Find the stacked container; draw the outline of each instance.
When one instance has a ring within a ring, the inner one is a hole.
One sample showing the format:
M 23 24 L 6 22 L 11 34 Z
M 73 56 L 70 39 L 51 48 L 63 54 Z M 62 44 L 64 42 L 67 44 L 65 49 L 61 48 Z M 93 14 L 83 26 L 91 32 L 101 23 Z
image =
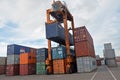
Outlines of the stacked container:
M 6 69 L 6 57 L 0 57 L 0 74 L 5 74 L 5 69 L 6 71 L 5 67 Z
M 96 60 L 97 66 L 101 66 L 101 60 L 99 56 L 100 55 L 96 55 Z
M 95 69 L 96 69 L 96 65 L 95 54 L 93 40 L 91 36 L 85 26 L 83 26 L 81 27 L 75 28 L 74 32 L 74 36 L 75 48 L 76 55 L 77 65 L 77 71 L 80 72 L 89 72 Z
M 14 44 L 10 45 L 8 45 L 7 48 L 7 62 L 6 71 L 6 75 L 18 75 L 19 73 L 19 57 L 21 49 L 24 48 L 24 52 L 29 52 L 29 48 L 27 47 L 22 46 Z
M 24 54 L 24 50 L 20 55 L 20 75 L 29 75 L 37 73 L 36 72 L 36 49 L 32 48 L 30 48 L 30 52 L 25 52 Z
M 45 60 L 47 59 L 48 55 L 48 50 L 45 48 L 40 48 L 42 49 L 37 49 L 36 52 L 36 74 L 47 74 L 47 72 Z
M 52 48 L 52 52 L 53 66 L 53 73 L 56 74 L 62 74 L 66 73 L 66 58 L 65 60 L 66 56 L 66 50 L 64 46 L 60 46 Z
M 107 43 L 103 45 L 105 46 L 104 47 L 103 54 L 104 52 L 105 63 L 107 66 L 112 67 L 117 66 L 116 60 L 115 57 L 115 52 L 113 48 L 112 50 L 112 46 L 111 43 Z

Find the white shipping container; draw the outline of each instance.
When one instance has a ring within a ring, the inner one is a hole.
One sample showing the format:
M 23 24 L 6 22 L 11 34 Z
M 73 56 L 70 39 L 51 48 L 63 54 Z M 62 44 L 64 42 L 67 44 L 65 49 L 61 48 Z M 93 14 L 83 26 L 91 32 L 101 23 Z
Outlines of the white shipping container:
M 96 59 L 91 57 L 77 57 L 77 72 L 81 72 L 79 73 L 84 72 L 90 72 L 94 70 L 94 68 L 95 70 L 97 66 L 96 65 Z
M 115 58 L 115 53 L 114 49 L 106 49 L 108 50 L 103 50 L 104 56 L 106 58 Z
M 104 44 L 104 49 L 112 49 L 112 47 L 111 43 L 108 43 Z
M 2 65 L 6 65 L 6 57 L 0 57 L 0 67 Z
M 106 59 L 106 65 L 110 67 L 116 67 L 117 65 L 115 58 L 111 59 Z
M 13 55 L 7 55 L 7 65 L 12 64 L 19 64 L 20 59 L 19 56 L 20 55 L 15 54 Z

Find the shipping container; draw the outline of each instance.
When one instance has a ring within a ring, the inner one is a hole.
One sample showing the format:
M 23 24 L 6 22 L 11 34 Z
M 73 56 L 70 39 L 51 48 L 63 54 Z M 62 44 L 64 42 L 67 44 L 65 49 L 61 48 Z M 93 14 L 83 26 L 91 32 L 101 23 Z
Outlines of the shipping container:
M 36 73 L 36 64 L 20 64 L 20 75 L 31 75 Z
M 12 64 L 19 64 L 20 62 L 19 63 L 20 58 L 19 60 L 19 55 L 17 54 L 13 54 L 11 55 L 7 55 L 7 65 Z
M 105 59 L 105 64 L 109 67 L 116 67 L 117 66 L 117 62 L 116 62 L 115 58 L 110 58 L 112 59 Z
M 42 49 L 37 49 L 36 52 L 36 61 L 39 62 L 43 62 L 47 59 L 48 55 L 48 50 L 45 48 L 40 48 Z
M 36 74 L 47 74 L 47 71 L 45 62 L 37 62 L 36 65 Z
M 77 64 L 77 72 L 81 73 L 82 72 L 90 72 L 96 69 L 96 59 L 92 57 L 78 57 L 76 58 Z
M 6 65 L 6 57 L 0 57 L 0 65 Z
M 64 29 L 57 21 L 56 23 L 48 24 L 46 22 L 46 38 L 52 41 L 65 45 L 65 38 Z M 68 36 L 69 34 L 69 39 L 70 45 L 73 45 L 74 44 L 73 39 L 73 37 L 69 32 Z
M 36 63 L 36 53 L 21 53 L 20 56 L 20 64 L 29 64 Z
M 7 65 L 6 68 L 6 75 L 9 76 L 19 75 L 19 64 L 13 64 L 11 65 Z
M 53 60 L 53 73 L 56 74 L 65 74 L 66 72 L 66 60 L 64 59 L 61 59 L 57 60 Z
M 61 59 L 66 58 L 66 50 L 64 46 L 60 46 L 52 48 L 52 59 Z
M 0 75 L 3 74 L 5 74 L 6 66 L 7 65 L 0 65 Z
M 36 49 L 34 48 L 30 48 L 30 53 L 36 53 Z
M 103 51 L 105 59 L 106 58 L 115 58 L 115 53 L 114 49 L 106 49 L 104 50 Z
M 96 60 L 97 66 L 101 66 L 101 60 Z
M 8 45 L 7 48 L 7 53 L 8 55 L 15 54 L 20 54 L 21 52 L 21 48 L 23 52 L 23 48 L 24 50 L 24 52 L 30 52 L 30 48 L 28 47 L 23 46 L 14 44 L 10 44 L 12 45 Z
M 111 43 L 105 43 L 104 46 L 105 51 L 107 49 L 112 49 L 112 47 Z
M 93 44 L 93 40 L 90 34 L 85 26 L 81 26 L 83 27 L 78 27 L 74 29 L 74 42 L 76 43 L 82 41 L 88 41 L 92 46 Z
M 88 56 L 95 57 L 95 55 L 94 46 L 90 45 L 88 41 L 81 41 L 83 42 L 79 42 L 75 43 L 75 47 L 76 57 L 81 57 Z

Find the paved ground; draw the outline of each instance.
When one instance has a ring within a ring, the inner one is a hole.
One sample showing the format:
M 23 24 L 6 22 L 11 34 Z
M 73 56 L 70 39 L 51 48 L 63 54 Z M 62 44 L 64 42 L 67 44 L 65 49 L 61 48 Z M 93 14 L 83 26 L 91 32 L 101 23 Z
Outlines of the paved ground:
M 106 66 L 105 65 L 98 67 L 98 69 L 90 73 L 78 73 L 72 74 L 58 75 L 35 75 L 21 76 L 10 76 L 0 75 L 0 80 L 120 80 L 120 63 L 119 63 L 117 68 L 109 68 Z

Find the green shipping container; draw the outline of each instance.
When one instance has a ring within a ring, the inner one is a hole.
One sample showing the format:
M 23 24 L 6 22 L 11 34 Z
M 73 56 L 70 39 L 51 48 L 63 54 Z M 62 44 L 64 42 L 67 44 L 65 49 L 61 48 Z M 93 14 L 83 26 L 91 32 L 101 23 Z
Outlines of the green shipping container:
M 45 62 L 37 62 L 36 65 L 36 74 L 47 74 Z

